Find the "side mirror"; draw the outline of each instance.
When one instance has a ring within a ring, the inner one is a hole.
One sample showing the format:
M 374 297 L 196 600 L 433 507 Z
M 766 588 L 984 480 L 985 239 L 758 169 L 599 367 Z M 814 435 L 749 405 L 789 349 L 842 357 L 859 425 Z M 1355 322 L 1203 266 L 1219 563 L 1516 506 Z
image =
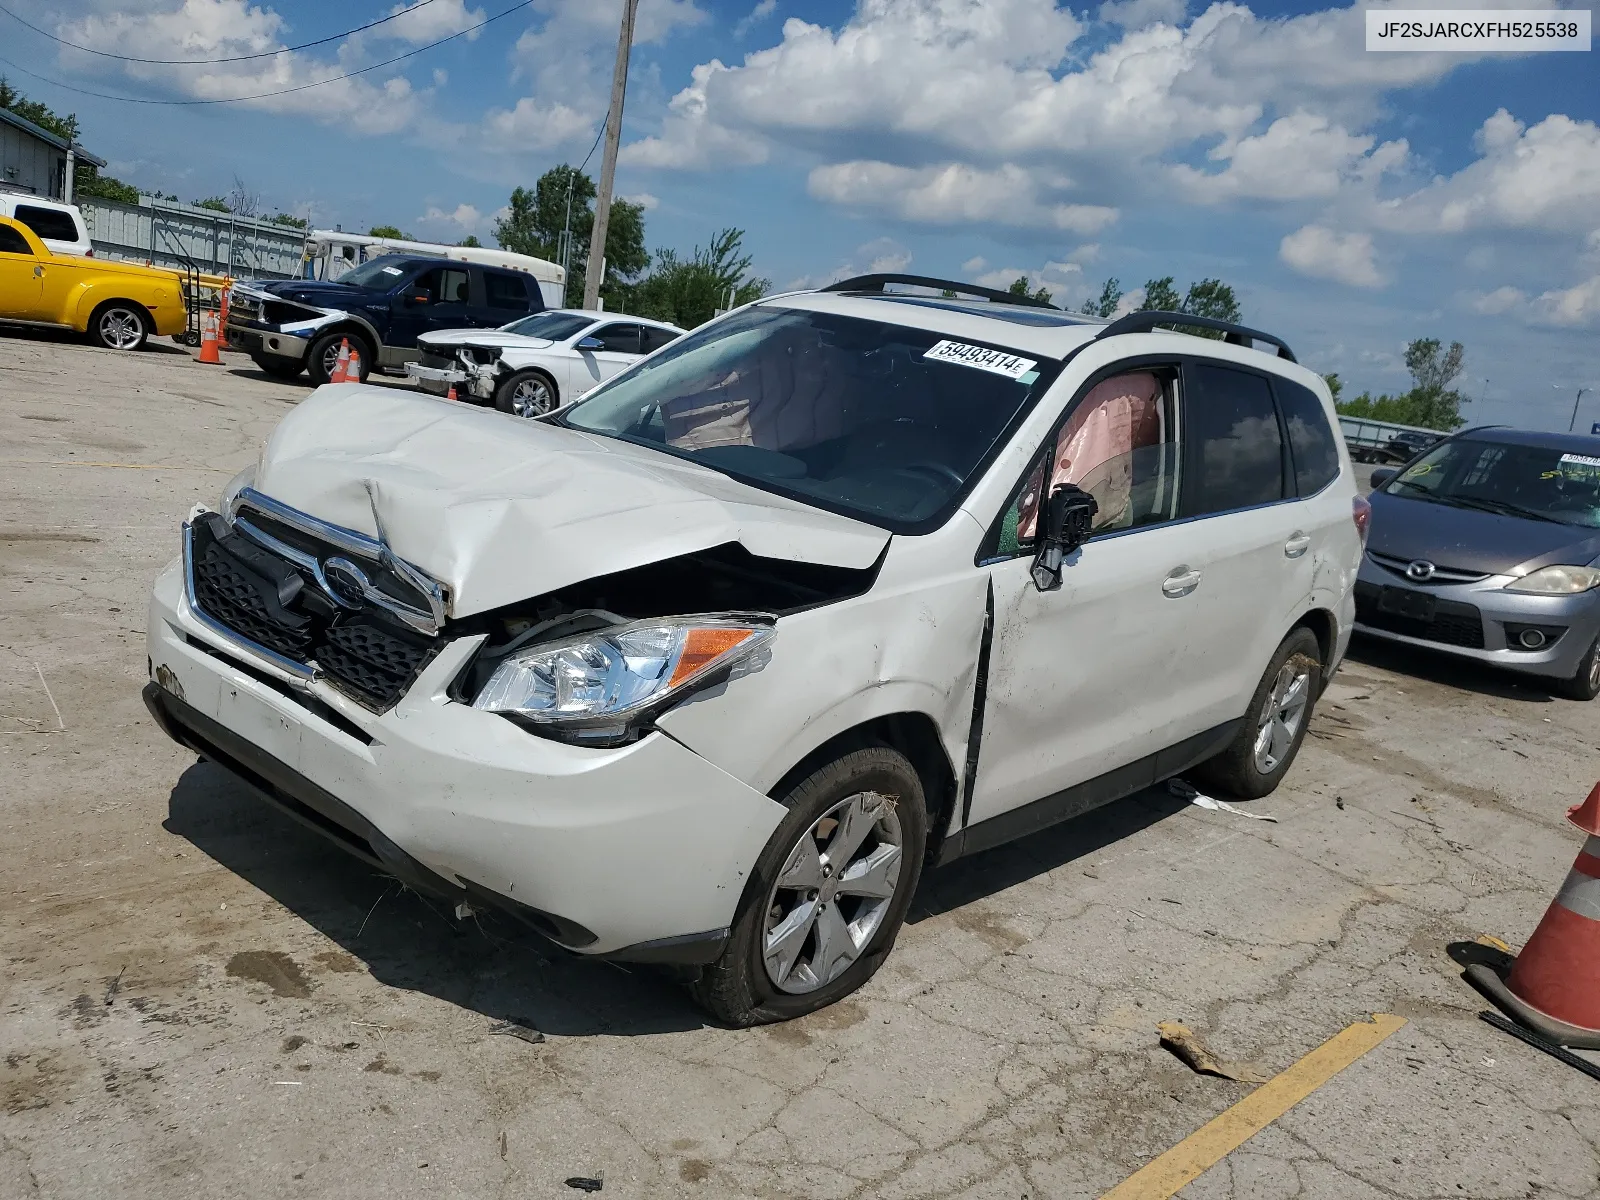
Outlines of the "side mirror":
M 597 337 L 589 336 L 581 339 L 576 343 L 575 348 L 581 351 L 598 351 L 603 350 L 607 347 L 604 341 Z
M 1371 489 L 1375 490 L 1391 482 L 1399 474 L 1399 469 L 1395 467 L 1379 467 L 1372 471 L 1369 480 L 1369 485 Z
M 1039 545 L 1031 571 L 1036 587 L 1041 591 L 1055 590 L 1061 583 L 1061 569 L 1065 556 L 1078 549 L 1088 540 L 1098 505 L 1093 495 L 1074 485 L 1059 485 L 1052 490 L 1046 503 L 1040 530 Z

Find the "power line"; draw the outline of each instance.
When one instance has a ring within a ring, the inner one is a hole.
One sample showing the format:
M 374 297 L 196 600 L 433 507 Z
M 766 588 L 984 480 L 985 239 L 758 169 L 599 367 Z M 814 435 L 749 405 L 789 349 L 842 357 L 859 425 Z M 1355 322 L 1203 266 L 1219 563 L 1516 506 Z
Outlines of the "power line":
M 533 4 L 537 0 L 522 0 L 511 7 L 472 26 L 387 60 L 322 80 L 264 93 L 224 98 L 188 99 L 162 99 L 131 97 L 100 92 L 79 87 L 39 74 L 0 56 L 0 62 L 30 77 L 74 93 L 127 103 L 163 106 L 193 106 L 236 103 L 275 97 L 311 89 L 358 76 L 410 58 L 475 31 Z
M 120 61 L 160 65 L 201 65 L 248 61 L 311 48 L 344 39 L 420 9 L 435 0 L 419 0 L 415 4 L 366 24 L 340 33 L 309 42 L 246 55 L 199 59 L 161 59 L 122 55 L 96 49 L 61 38 L 29 22 L 7 7 L 0 5 L 0 11 L 29 29 L 61 45 L 83 52 Z

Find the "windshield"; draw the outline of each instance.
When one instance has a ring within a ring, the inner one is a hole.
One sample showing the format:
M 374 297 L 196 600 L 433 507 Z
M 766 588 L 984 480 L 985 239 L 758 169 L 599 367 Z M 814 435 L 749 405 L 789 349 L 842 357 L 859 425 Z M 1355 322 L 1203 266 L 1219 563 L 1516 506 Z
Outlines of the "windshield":
M 373 259 L 343 274 L 336 282 L 372 291 L 385 291 L 397 285 L 406 272 L 406 261 L 403 257 L 390 255 Z
M 565 339 L 594 323 L 593 316 L 556 312 L 545 312 L 521 318 L 501 327 L 501 331 L 558 341 Z
M 1600 529 L 1600 456 L 1569 452 L 1558 448 L 1471 440 L 1445 442 L 1412 465 L 1383 489 L 1388 494 L 1519 517 Z
M 933 332 L 829 314 L 761 306 L 741 312 L 680 340 L 566 411 L 562 421 L 574 428 L 639 443 L 686 458 L 768 490 L 786 494 L 902 533 L 925 530 L 942 521 L 1013 421 L 1050 385 L 1060 365 L 991 346 L 953 341 Z

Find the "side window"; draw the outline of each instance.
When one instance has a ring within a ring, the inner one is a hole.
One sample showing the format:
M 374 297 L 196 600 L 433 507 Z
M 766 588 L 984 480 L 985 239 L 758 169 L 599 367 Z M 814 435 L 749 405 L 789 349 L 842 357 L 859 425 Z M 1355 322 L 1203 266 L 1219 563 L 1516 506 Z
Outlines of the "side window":
M 16 209 L 16 220 L 29 226 L 39 238 L 71 242 L 79 242 L 80 233 L 71 213 L 57 209 L 19 204 Z
M 1320 400 L 1310 389 L 1287 380 L 1274 378 L 1273 384 L 1287 431 L 1293 460 L 1297 495 L 1311 496 L 1333 481 L 1339 473 L 1340 467 L 1334 435 Z
M 1098 505 L 1092 533 L 1109 533 L 1172 520 L 1177 514 L 1180 457 L 1176 415 L 1176 369 L 1154 368 L 1114 375 L 1097 382 L 1073 405 L 1052 439 L 1048 458 L 1042 457 L 1023 484 L 1003 520 L 996 553 L 1003 556 L 1030 550 L 1035 543 L 1039 508 L 1043 497 L 1058 485 L 1073 484 L 1094 495 Z
M 650 326 L 642 326 L 642 353 L 649 354 L 675 341 L 680 335 L 671 330 Z
M 640 354 L 641 327 L 635 324 L 611 324 L 594 331 L 589 336 L 599 338 L 604 344 L 603 349 L 608 352 L 632 354 Z
M 462 269 L 446 268 L 434 268 L 417 277 L 411 288 L 427 291 L 435 304 L 448 303 L 467 304 L 469 295 L 468 272 Z
M 523 276 L 508 272 L 484 270 L 488 307 L 523 312 L 529 310 L 528 291 Z
M 13 227 L 6 225 L 0 225 L 0 253 L 6 253 L 32 256 L 32 250 L 23 235 Z
M 1278 501 L 1284 497 L 1283 440 L 1269 384 L 1263 377 L 1248 372 L 1202 362 L 1187 369 L 1185 403 L 1186 476 L 1182 514 L 1189 518 Z

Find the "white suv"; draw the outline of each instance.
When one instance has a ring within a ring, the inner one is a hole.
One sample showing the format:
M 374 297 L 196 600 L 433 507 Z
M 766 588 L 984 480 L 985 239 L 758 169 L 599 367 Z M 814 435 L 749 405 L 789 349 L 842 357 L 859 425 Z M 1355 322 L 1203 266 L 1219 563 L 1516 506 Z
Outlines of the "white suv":
M 736 1026 L 794 1017 L 839 999 L 871 977 L 891 948 L 923 869 L 1044 828 L 1183 771 L 1240 797 L 1271 792 L 1295 758 L 1314 702 L 1348 642 L 1366 515 L 1324 383 L 1267 334 L 1175 314 L 1140 313 L 1106 325 L 985 289 L 906 276 L 871 276 L 752 304 L 682 337 L 553 416 L 532 422 L 393 388 L 325 386 L 282 420 L 254 468 L 183 525 L 183 553 L 154 584 L 146 702 L 169 735 L 239 773 L 292 814 L 393 876 L 469 908 L 509 912 L 573 952 L 690 967 L 694 993 L 715 1016 Z M 1176 323 L 1226 334 L 1220 341 L 1155 328 Z
M 38 197 L 32 194 L 0 189 L 0 215 L 13 219 L 29 227 L 53 254 L 93 257 L 93 247 L 80 209 L 74 204 Z

